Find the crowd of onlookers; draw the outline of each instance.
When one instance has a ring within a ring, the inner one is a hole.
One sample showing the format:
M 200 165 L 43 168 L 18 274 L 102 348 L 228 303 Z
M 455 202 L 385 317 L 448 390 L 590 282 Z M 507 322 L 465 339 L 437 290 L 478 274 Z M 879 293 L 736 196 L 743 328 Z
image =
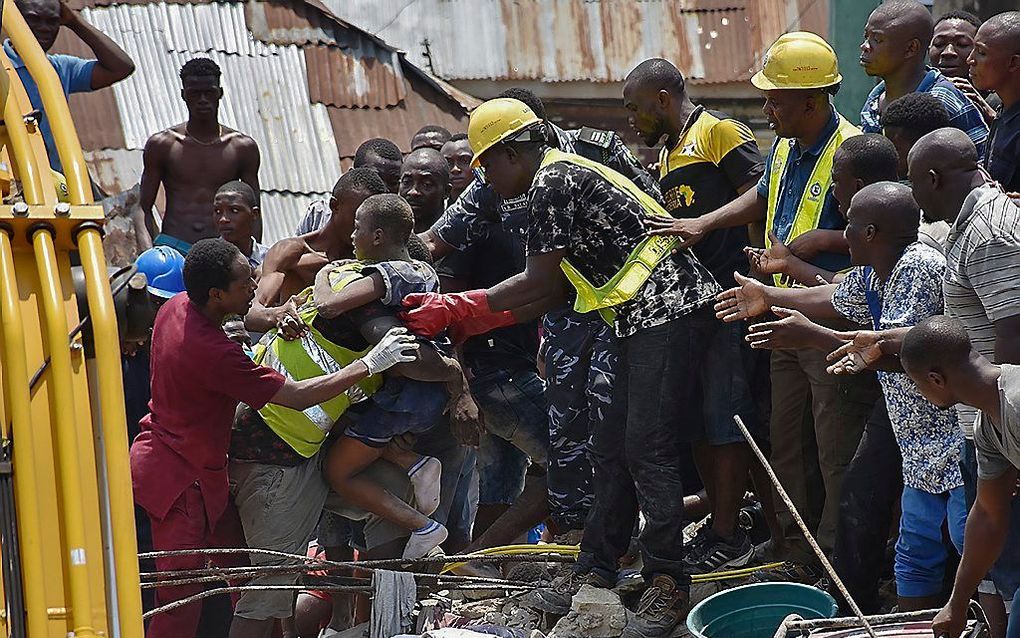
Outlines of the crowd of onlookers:
M 290 238 L 264 246 L 258 173 L 261 150 L 249 136 L 219 123 L 220 69 L 211 59 L 193 58 L 179 72 L 189 120 L 153 134 L 146 145 L 135 229 L 152 302 L 160 306 L 151 338 L 125 344 L 124 370 L 139 528 L 157 550 L 243 546 L 331 558 L 421 558 L 439 547 L 453 554 L 512 543 L 530 533 L 581 548 L 578 564 L 534 597 L 539 610 L 564 615 L 581 584 L 613 587 L 620 565 L 640 554 L 648 586 L 624 634 L 666 636 L 685 616 L 690 575 L 780 561 L 751 579 L 805 582 L 839 594 L 754 459 L 733 415 L 745 422 L 855 601 L 869 614 L 889 608 L 879 583 L 892 572 L 899 611 L 940 608 L 935 635 L 959 636 L 970 598 L 979 597 L 996 636 L 1020 637 L 1020 555 L 1020 506 L 1015 493 L 1020 449 L 1020 273 L 1020 12 L 1006 12 L 983 21 L 964 11 L 935 17 L 916 0 L 889 0 L 870 14 L 860 49 L 860 67 L 878 82 L 858 113 L 840 113 L 831 105 L 841 80 L 834 51 L 815 33 L 789 33 L 773 44 L 752 82 L 764 95 L 764 113 L 778 140 L 764 156 L 745 123 L 692 102 L 682 72 L 666 59 L 646 60 L 629 74 L 622 95 L 633 128 L 660 160 L 645 168 L 614 131 L 558 128 L 534 93 L 512 88 L 478 109 L 466 134 L 427 124 L 412 138 L 407 155 L 390 139 L 368 139 L 325 199 L 312 204 Z M 230 636 L 313 636 L 365 618 L 365 600 L 311 591 L 244 591 L 233 603 Z M 115 43 L 57 0 L 19 0 L 17 4 L 45 50 L 66 25 L 92 49 L 98 60 L 49 56 L 67 93 L 99 89 L 129 76 L 134 64 Z M 604 264 L 631 262 L 652 237 L 671 239 L 644 286 L 616 305 L 585 305 L 617 280 Z M 153 617 L 151 636 L 218 635 L 210 605 L 190 604 Z M 488 142 L 480 120 L 499 107 L 524 119 Z M 206 566 L 203 556 L 173 556 L 156 561 L 159 571 Z M 159 605 L 198 593 L 204 584 L 157 588 Z M 36 106 L 39 92 L 8 40 L 4 46 Z M 253 584 L 292 585 L 298 577 L 269 570 Z M 44 112 L 41 129 L 55 174 L 61 171 Z M 286 564 L 282 557 L 255 554 L 249 562 L 266 568 Z M 493 566 L 467 563 L 461 574 L 494 575 Z M 683 523 L 703 521 L 685 545 Z M 585 267 L 601 276 L 602 289 L 587 283 Z

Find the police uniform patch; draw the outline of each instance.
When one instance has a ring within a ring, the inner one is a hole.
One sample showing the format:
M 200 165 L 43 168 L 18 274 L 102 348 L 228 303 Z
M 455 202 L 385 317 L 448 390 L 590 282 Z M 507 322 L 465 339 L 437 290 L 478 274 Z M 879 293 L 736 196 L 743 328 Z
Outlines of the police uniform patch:
M 822 189 L 820 183 L 816 182 L 810 186 L 810 193 L 813 197 L 817 197 L 821 195 Z
M 609 131 L 601 130 L 588 127 L 584 127 L 580 129 L 578 140 L 586 142 L 604 149 L 610 148 L 613 140 L 613 133 Z

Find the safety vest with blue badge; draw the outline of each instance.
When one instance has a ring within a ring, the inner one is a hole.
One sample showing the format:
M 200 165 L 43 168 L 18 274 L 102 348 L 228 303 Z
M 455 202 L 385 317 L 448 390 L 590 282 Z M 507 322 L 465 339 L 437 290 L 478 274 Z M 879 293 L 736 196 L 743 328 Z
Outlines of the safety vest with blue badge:
M 862 134 L 861 130 L 837 113 L 838 124 L 836 129 L 821 152 L 807 182 L 808 186 L 801 195 L 796 214 L 788 235 L 779 239 L 788 243 L 798 236 L 817 228 L 820 221 L 826 198 L 831 187 L 833 158 L 836 151 L 845 139 Z M 781 139 L 776 145 L 768 178 L 768 192 L 766 229 L 773 228 L 791 148 L 796 143 L 794 139 L 785 140 Z M 788 281 L 780 274 L 774 274 L 773 278 L 776 286 L 789 287 Z M 771 246 L 771 242 L 766 231 L 766 247 Z

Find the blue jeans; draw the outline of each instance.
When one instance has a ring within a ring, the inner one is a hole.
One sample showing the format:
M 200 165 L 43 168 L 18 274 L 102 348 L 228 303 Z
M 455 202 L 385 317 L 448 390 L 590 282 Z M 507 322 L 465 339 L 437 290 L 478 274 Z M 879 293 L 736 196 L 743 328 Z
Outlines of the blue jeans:
M 479 504 L 512 504 L 524 489 L 525 475 L 530 462 L 544 467 L 547 463 L 549 443 L 549 432 L 543 383 L 534 370 L 501 370 L 473 368 L 476 372 L 470 383 L 472 393 L 484 417 L 483 421 L 486 431 L 482 435 L 478 452 Z
M 944 582 L 946 562 L 948 555 L 942 538 L 942 524 L 947 521 L 951 540 L 958 550 L 962 553 L 964 528 L 967 514 L 964 491 L 962 486 L 941 494 L 933 494 L 905 486 L 901 500 L 902 511 L 899 537 L 896 544 L 895 569 L 897 593 L 900 597 L 918 598 L 934 595 L 941 591 Z
M 1005 638 L 1020 638 L 1020 596 L 1014 595 L 1009 613 L 1008 625 Z

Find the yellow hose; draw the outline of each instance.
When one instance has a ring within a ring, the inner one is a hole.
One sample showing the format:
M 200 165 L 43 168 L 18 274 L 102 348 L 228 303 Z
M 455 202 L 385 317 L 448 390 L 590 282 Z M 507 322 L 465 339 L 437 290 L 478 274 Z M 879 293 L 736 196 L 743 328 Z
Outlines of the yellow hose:
M 512 545 L 482 549 L 474 553 L 480 556 L 507 556 L 553 554 L 576 556 L 580 550 L 579 546 L 573 545 L 538 545 L 527 544 L 523 545 Z M 712 582 L 743 578 L 757 571 L 776 568 L 783 565 L 782 561 L 763 565 L 732 570 L 693 575 L 691 579 L 692 583 L 699 583 Z M 447 564 L 440 573 L 448 573 L 467 563 L 462 562 Z

